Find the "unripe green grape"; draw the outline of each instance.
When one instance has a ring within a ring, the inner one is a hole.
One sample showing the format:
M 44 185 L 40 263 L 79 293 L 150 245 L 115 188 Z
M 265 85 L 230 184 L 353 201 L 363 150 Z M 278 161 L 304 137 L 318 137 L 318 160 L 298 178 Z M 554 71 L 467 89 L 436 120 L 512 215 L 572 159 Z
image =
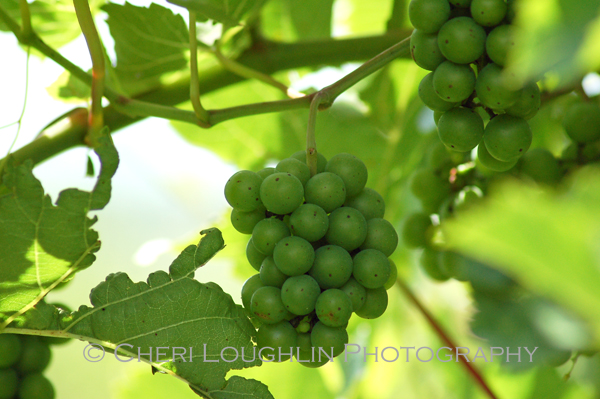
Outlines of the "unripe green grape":
M 308 203 L 302 205 L 291 214 L 289 222 L 290 228 L 293 234 L 310 242 L 316 241 L 323 238 L 329 226 L 329 220 L 326 212 L 320 207 L 317 205 Z
M 536 83 L 533 82 L 528 84 L 521 90 L 518 98 L 514 104 L 505 109 L 506 114 L 518 117 L 521 117 L 527 120 L 536 115 L 541 105 L 540 91 Z
M 340 288 L 349 297 L 352 303 L 352 308 L 354 312 L 360 309 L 363 305 L 366 299 L 366 290 L 364 286 L 363 286 L 352 277 Z
M 479 24 L 486 27 L 491 27 L 497 25 L 505 18 L 507 11 L 507 6 L 504 0 L 472 0 L 470 8 L 473 19 Z
M 265 286 L 260 277 L 260 274 L 255 274 L 246 280 L 243 286 L 242 285 L 241 296 L 243 305 L 249 312 L 251 309 L 251 300 L 254 293 L 257 289 Z
M 384 313 L 387 308 L 388 302 L 388 297 L 386 289 L 383 287 L 373 289 L 366 289 L 366 299 L 364 304 L 359 311 L 355 312 L 359 317 L 366 319 L 374 319 L 380 317 Z
M 299 340 L 301 335 L 308 335 L 310 340 L 310 334 L 305 334 L 307 333 L 311 330 L 311 326 L 310 322 L 306 320 L 301 320 L 296 329 L 299 334 Z M 299 346 L 301 346 L 300 343 L 299 341 Z
M 256 172 L 263 180 L 267 177 L 275 173 L 277 173 L 277 171 L 275 168 L 271 167 L 266 167 Z
M 357 195 L 346 199 L 344 206 L 354 208 L 361 212 L 367 221 L 373 218 L 383 218 L 385 211 L 385 202 L 382 196 L 376 191 L 370 188 L 366 187 Z
M 444 112 L 456 106 L 458 102 L 452 102 L 446 101 L 439 96 L 436 92 L 433 85 L 433 72 L 426 75 L 421 81 L 419 85 L 418 92 L 420 98 L 427 107 L 435 111 Z
M 436 140 L 434 144 L 429 148 L 427 156 L 427 165 L 434 169 L 440 169 L 447 168 L 453 164 L 450 153 L 446 146 L 440 141 Z
M 437 32 L 450 16 L 450 5 L 447 0 L 412 0 L 409 5 L 409 10 L 408 8 L 410 22 L 415 28 L 427 33 L 433 33 Z
M 320 322 L 330 327 L 343 327 L 348 321 L 353 311 L 352 302 L 348 295 L 343 290 L 332 288 L 322 292 L 317 299 L 315 306 L 316 314 Z
M 442 268 L 441 263 L 441 253 L 437 250 L 430 247 L 426 247 L 423 251 L 421 255 L 419 263 L 426 274 L 431 278 L 438 281 L 445 281 L 450 278 Z
M 395 251 L 398 243 L 398 235 L 392 224 L 387 220 L 380 218 L 373 218 L 367 221 L 367 234 L 365 240 L 360 247 L 361 250 L 372 249 L 378 250 L 388 257 Z
M 417 212 L 409 215 L 404 222 L 402 230 L 402 239 L 406 246 L 410 248 L 418 248 L 427 246 L 432 237 L 432 222 L 429 215 L 421 212 Z
M 561 172 L 558 162 L 551 152 L 544 148 L 536 148 L 527 152 L 519 161 L 519 168 L 521 173 L 532 178 L 535 182 L 550 185 L 554 185 L 558 183 L 561 177 Z
M 423 32 L 419 30 L 414 30 L 411 36 L 410 41 L 411 56 L 417 65 L 426 70 L 432 71 L 445 60 L 444 56 L 441 53 L 438 44 L 438 39 L 436 34 L 431 34 Z
M 353 277 L 362 285 L 366 288 L 371 289 L 383 287 L 391 273 L 391 267 L 388 258 L 382 252 L 372 249 L 365 249 L 356 254 L 353 259 Z
M 246 255 L 247 259 L 253 268 L 257 271 L 259 271 L 263 260 L 268 256 L 257 250 L 254 245 L 251 237 L 246 247 Z
M 506 19 L 508 23 L 512 23 L 514 19 L 516 16 L 516 1 L 514 0 L 507 0 L 507 10 Z
M 297 342 L 297 346 L 300 351 L 310 352 L 312 347 L 311 337 L 310 333 L 299 333 L 298 335 Z
M 331 212 L 342 205 L 346 198 L 346 190 L 343 179 L 334 173 L 322 172 L 310 178 L 306 185 L 305 194 L 306 203 L 311 203 L 319 206 L 327 213 Z
M 0 369 L 0 399 L 9 399 L 13 398 L 17 391 L 19 379 L 17 373 L 14 369 L 10 368 Z
M 232 207 L 241 211 L 248 212 L 252 211 L 258 208 L 261 203 L 259 195 L 260 188 L 263 181 L 261 177 L 253 171 L 243 170 L 237 172 L 229 178 L 225 186 L 224 192 L 227 201 Z
M 55 392 L 52 384 L 45 376 L 40 373 L 33 373 L 25 376 L 20 382 L 18 392 L 19 399 L 55 399 Z
M 21 341 L 17 335 L 11 334 L 0 334 L 0 368 L 6 368 L 11 366 L 16 363 L 20 356 L 22 352 L 22 346 Z
M 443 114 L 438 124 L 438 132 L 440 139 L 444 145 L 455 151 L 464 152 L 470 151 L 478 145 L 482 139 L 484 131 L 484 126 L 483 121 L 478 113 L 468 108 L 457 107 Z
M 450 277 L 460 281 L 467 281 L 469 268 L 468 259 L 462 255 L 455 252 L 449 251 L 443 251 L 440 256 L 440 261 L 441 269 L 443 273 Z
M 283 238 L 291 235 L 289 229 L 284 222 L 276 218 L 268 218 L 270 219 L 265 219 L 257 223 L 252 232 L 252 242 L 257 250 L 267 256 L 272 255 L 276 244 L 278 242 Z
M 331 361 L 330 359 L 322 353 L 319 352 L 318 348 L 314 347 L 307 351 L 301 350 L 294 354 L 299 364 L 305 367 L 312 368 L 317 368 L 322 366 Z
M 558 367 L 564 364 L 571 359 L 573 353 L 569 350 L 553 349 L 547 353 L 546 352 L 546 356 L 543 361 L 544 365 L 551 367 Z
M 396 282 L 398 273 L 396 264 L 393 260 L 389 259 L 390 267 L 390 275 L 384 285 L 384 289 L 388 290 L 394 286 Z
M 600 108 L 596 103 L 590 102 L 579 102 L 569 106 L 563 120 L 563 126 L 570 139 L 578 143 L 589 143 L 600 139 Z
M 270 286 L 274 287 L 281 288 L 284 283 L 289 276 L 285 274 L 276 266 L 272 256 L 267 256 L 263 261 L 259 272 L 261 280 L 265 286 Z
M 449 20 L 442 26 L 438 34 L 438 44 L 442 55 L 450 61 L 457 64 L 468 64 L 477 60 L 484 54 L 486 37 L 486 33 L 482 27 L 478 25 L 470 17 L 458 17 Z
M 319 321 L 315 325 L 311 333 L 311 343 L 315 348 L 315 352 L 318 353 L 320 347 L 328 354 L 333 353 L 334 358 L 343 352 L 348 341 L 348 335 L 346 329 L 343 327 L 329 327 Z M 315 353 L 315 357 L 318 358 L 318 357 Z
M 488 122 L 484 132 L 484 141 L 487 151 L 495 158 L 504 162 L 509 162 L 514 160 L 525 154 L 531 145 L 532 139 L 532 133 L 528 123 L 523 118 L 515 117 L 508 115 L 499 115 Z
M 344 285 L 349 279 L 352 274 L 353 261 L 347 250 L 335 245 L 325 245 L 315 251 L 315 259 L 312 267 L 308 273 L 314 278 L 322 289 L 338 288 Z
M 39 337 L 31 336 L 23 336 L 22 343 L 22 352 L 19 360 L 14 367 L 22 374 L 29 374 L 37 372 L 42 372 L 49 364 L 51 357 L 51 351 L 47 343 L 43 342 Z
M 427 210 L 437 210 L 441 204 L 450 192 L 450 185 L 449 181 L 443 178 L 431 167 L 419 169 L 412 175 L 410 183 L 410 190 L 422 203 Z
M 449 0 L 450 4 L 451 4 L 458 8 L 469 8 L 472 0 Z
M 500 25 L 493 29 L 488 35 L 486 41 L 486 52 L 493 63 L 503 67 L 506 63 L 507 55 L 513 49 L 515 44 L 514 39 L 514 28 L 510 25 Z
M 273 350 L 263 350 L 262 353 L 266 358 L 271 358 L 272 355 L 275 362 L 290 360 L 291 355 L 284 355 L 280 356 L 280 353 L 292 353 L 296 351 L 298 336 L 296 331 L 288 321 L 282 321 L 274 324 L 264 324 L 257 330 L 257 346 L 260 348 L 273 348 Z
M 475 89 L 476 79 L 475 75 L 470 66 L 455 64 L 449 61 L 444 61 L 433 73 L 433 86 L 435 91 L 440 98 L 449 102 L 460 102 L 469 98 Z
M 329 216 L 329 228 L 325 236 L 326 240 L 331 244 L 341 247 L 348 251 L 352 251 L 362 245 L 365 240 L 367 233 L 367 223 L 363 215 L 356 209 L 349 207 L 344 207 L 334 210 Z
M 265 178 L 260 188 L 260 198 L 268 211 L 281 215 L 287 214 L 292 212 L 302 204 L 304 195 L 304 191 L 302 183 L 299 179 L 290 173 L 275 173 Z
M 262 204 L 257 207 L 254 211 L 246 212 L 240 211 L 234 208 L 231 213 L 230 219 L 233 227 L 239 232 L 243 234 L 251 234 L 254 228 L 257 223 L 265 218 L 266 208 Z
M 300 180 L 303 186 L 306 184 L 310 177 L 310 171 L 306 163 L 304 163 L 294 158 L 287 158 L 282 160 L 277 164 L 276 168 L 277 172 L 288 173 L 293 175 Z
M 483 193 L 479 187 L 473 186 L 468 186 L 459 192 L 455 199 L 454 210 L 456 214 L 460 213 L 478 203 L 480 203 L 483 196 Z
M 278 288 L 270 286 L 265 286 L 257 289 L 251 297 L 251 312 L 263 322 L 269 324 L 274 324 L 284 320 L 288 313 L 281 299 L 281 290 Z
M 517 90 L 510 90 L 506 85 L 505 79 L 502 75 L 502 68 L 496 64 L 490 63 L 480 71 L 476 81 L 475 88 L 477 96 L 482 104 L 492 109 L 499 109 L 503 110 L 514 104 L 519 98 L 521 93 Z
M 327 163 L 327 160 L 324 155 L 323 155 L 319 152 L 317 152 L 317 173 L 321 173 L 325 171 L 325 167 Z M 290 158 L 294 158 L 306 164 L 307 162 L 306 156 L 306 152 L 307 151 L 304 150 L 296 152 L 290 156 Z
M 481 142 L 478 147 L 477 152 L 477 158 L 480 163 L 485 167 L 493 171 L 498 172 L 503 172 L 508 170 L 514 167 L 518 161 L 518 158 L 508 162 L 505 162 L 498 160 L 489 154 L 484 142 Z
M 288 278 L 282 286 L 281 293 L 282 301 L 288 311 L 296 315 L 306 315 L 313 311 L 318 298 L 321 293 L 319 285 L 315 279 L 308 275 L 300 275 Z
M 445 112 L 438 111 L 434 111 L 433 114 L 434 122 L 438 127 L 439 120 L 444 113 Z
M 294 236 L 290 236 L 282 239 L 276 244 L 273 256 L 275 264 L 280 271 L 289 276 L 297 276 L 306 273 L 312 266 L 314 259 L 314 250 L 311 244 L 306 240 L 300 237 Z
M 353 155 L 346 153 L 339 153 L 328 160 L 325 171 L 336 174 L 343 180 L 347 197 L 352 197 L 360 193 L 365 187 L 368 177 L 368 172 L 365 164 L 359 159 Z

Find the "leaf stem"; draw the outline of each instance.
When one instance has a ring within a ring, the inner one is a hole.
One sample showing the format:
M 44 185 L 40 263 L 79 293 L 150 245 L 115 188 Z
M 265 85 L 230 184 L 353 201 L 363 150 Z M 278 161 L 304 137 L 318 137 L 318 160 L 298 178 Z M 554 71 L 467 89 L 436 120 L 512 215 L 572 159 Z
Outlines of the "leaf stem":
M 190 58 L 190 98 L 196 117 L 208 125 L 210 116 L 201 104 L 198 72 L 197 54 L 198 50 L 196 32 L 196 12 L 189 10 L 189 36 Z
M 457 347 L 443 328 L 434 318 L 431 314 L 413 293 L 406 283 L 402 279 L 398 278 L 397 283 L 398 286 L 420 311 L 443 342 L 454 350 L 456 351 Z M 481 387 L 491 399 L 499 399 L 493 392 L 480 373 L 475 367 L 471 365 L 470 361 L 464 359 L 466 356 L 458 356 L 462 365 L 466 368 L 468 372 Z

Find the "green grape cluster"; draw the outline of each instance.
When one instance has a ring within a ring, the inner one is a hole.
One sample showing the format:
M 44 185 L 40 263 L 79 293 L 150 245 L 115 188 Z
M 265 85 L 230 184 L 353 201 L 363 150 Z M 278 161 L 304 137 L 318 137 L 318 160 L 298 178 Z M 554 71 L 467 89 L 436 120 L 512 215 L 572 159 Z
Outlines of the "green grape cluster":
M 51 360 L 51 352 L 50 345 L 56 343 L 52 340 L 43 337 L 9 334 L 0 334 L 0 399 L 52 399 L 56 396 L 52 383 L 42 374 Z
M 431 72 L 423 78 L 419 86 L 419 95 L 426 106 L 433 110 L 440 140 L 452 151 L 468 152 L 477 147 L 478 159 L 483 166 L 495 171 L 505 171 L 515 166 L 519 158 L 527 152 L 532 141 L 532 133 L 527 121 L 536 114 L 540 106 L 540 92 L 536 83 L 532 82 L 520 88 L 511 87 L 503 72 L 507 54 L 514 45 L 514 26 L 510 24 L 514 16 L 513 2 L 502 0 L 411 0 L 409 7 L 409 17 L 415 29 L 411 37 L 410 47 L 413 59 L 421 67 Z
M 252 235 L 246 247 L 247 260 L 257 272 L 244 283 L 241 294 L 244 307 L 258 327 L 257 345 L 264 350 L 263 355 L 278 361 L 291 360 L 292 356 L 305 367 L 319 367 L 328 361 L 328 356 L 339 356 L 348 342 L 346 327 L 353 312 L 361 318 L 372 319 L 381 316 L 387 308 L 388 298 L 386 290 L 395 282 L 397 272 L 395 264 L 389 257 L 398 245 L 398 236 L 392 224 L 384 219 L 385 203 L 381 195 L 366 186 L 368 174 L 365 164 L 353 155 L 345 153 L 337 154 L 328 161 L 318 153 L 317 173 L 312 177 L 306 162 L 306 151 L 300 151 L 283 160 L 274 168 L 266 168 L 257 172 L 241 171 L 234 174 L 225 185 L 225 197 L 233 209 L 231 217 L 232 224 L 239 232 Z M 321 350 L 328 355 L 320 356 Z

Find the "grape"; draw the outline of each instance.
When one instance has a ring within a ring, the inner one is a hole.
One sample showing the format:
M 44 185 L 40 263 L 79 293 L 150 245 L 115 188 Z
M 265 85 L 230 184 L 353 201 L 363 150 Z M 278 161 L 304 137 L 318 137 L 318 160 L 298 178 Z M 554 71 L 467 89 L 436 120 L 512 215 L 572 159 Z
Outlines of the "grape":
M 551 185 L 557 184 L 561 177 L 561 172 L 558 162 L 550 152 L 544 148 L 538 148 L 528 151 L 520 160 L 520 172 L 530 177 L 536 182 Z
M 483 121 L 478 113 L 468 108 L 459 107 L 451 110 L 443 114 L 440 119 L 438 125 L 438 131 L 440 139 L 447 147 L 455 151 L 463 152 L 470 151 L 480 143 L 484 132 L 484 126 Z
M 349 279 L 352 274 L 353 261 L 349 253 L 341 247 L 334 245 L 327 245 L 321 247 L 315 251 L 315 259 L 312 267 L 309 273 L 319 284 L 322 289 L 337 288 L 343 286 Z
M 320 207 L 317 205 L 308 203 L 302 205 L 291 214 L 289 222 L 291 231 L 294 235 L 305 239 L 310 242 L 316 241 L 323 238 L 329 226 L 329 220 L 326 212 Z
M 325 171 L 325 167 L 327 162 L 327 159 L 319 152 L 317 152 L 317 173 L 321 173 Z M 290 156 L 290 158 L 294 158 L 306 164 L 307 162 L 306 155 L 306 151 L 304 150 L 296 152 Z
M 506 109 L 515 103 L 520 96 L 521 92 L 508 89 L 505 84 L 505 80 L 502 75 L 502 68 L 494 63 L 490 63 L 480 71 L 480 72 L 475 85 L 475 89 L 478 97 L 482 104 L 492 109 Z
M 17 335 L 11 334 L 0 334 L 0 368 L 5 368 L 10 366 L 14 364 L 18 360 L 20 356 L 22 351 L 22 347 L 21 342 Z
M 331 244 L 341 247 L 348 251 L 351 251 L 359 247 L 365 240 L 367 233 L 367 223 L 363 215 L 356 209 L 349 207 L 344 207 L 334 210 L 329 216 L 329 228 L 325 236 L 326 240 Z
M 349 296 L 342 290 L 333 288 L 325 290 L 318 296 L 315 307 L 316 314 L 320 322 L 329 327 L 343 327 L 348 321 L 353 311 L 352 302 Z
M 287 279 L 283 285 L 281 293 L 282 301 L 288 311 L 289 311 L 296 315 L 306 315 L 313 311 L 318 298 L 321 293 L 319 285 L 315 279 L 308 275 L 299 275 Z
M 444 113 L 445 112 L 439 111 L 435 111 L 433 112 L 434 122 L 436 125 L 437 126 L 439 122 L 439 120 Z
M 299 333 L 298 336 L 297 342 L 297 346 L 300 351 L 309 352 L 312 350 L 311 335 L 310 333 Z
M 387 307 L 388 303 L 388 297 L 386 289 L 383 287 L 373 289 L 366 289 L 366 299 L 364 304 L 359 311 L 354 312 L 360 317 L 367 319 L 372 319 L 380 317 L 385 311 Z
M 477 151 L 477 156 L 480 163 L 485 167 L 489 169 L 497 172 L 501 172 L 506 171 L 510 169 L 516 165 L 518 159 L 514 159 L 513 161 L 506 162 L 500 161 L 490 155 L 484 143 L 483 142 L 479 144 Z
M 504 0 L 472 0 L 470 8 L 473 19 L 479 24 L 483 26 L 490 27 L 497 25 L 503 20 L 507 12 L 507 6 Z
M 325 171 L 336 174 L 343 180 L 347 197 L 352 197 L 360 193 L 365 187 L 368 177 L 368 172 L 364 163 L 356 157 L 347 153 L 340 153 L 331 158 L 327 163 Z
M 433 74 L 433 87 L 438 96 L 442 99 L 449 102 L 460 102 L 469 98 L 475 89 L 476 79 L 475 75 L 470 66 L 456 64 L 449 61 L 446 61 L 439 65 Z
M 470 17 L 457 17 L 446 22 L 441 28 L 438 34 L 438 44 L 442 55 L 452 62 L 458 64 L 467 64 L 475 61 L 481 57 L 484 53 L 485 48 L 486 34 L 483 28 L 475 23 Z
M 492 62 L 503 67 L 506 63 L 507 55 L 515 45 L 513 37 L 514 35 L 513 29 L 515 29 L 510 25 L 500 25 L 492 30 L 488 35 L 486 41 L 486 51 Z
M 39 337 L 31 336 L 22 336 L 22 351 L 21 356 L 15 367 L 21 374 L 28 374 L 43 371 L 49 364 L 51 357 L 51 351 L 47 343 L 41 341 Z
M 356 312 L 358 310 L 362 307 L 366 299 L 366 291 L 365 287 L 358 283 L 355 279 L 351 277 L 340 289 L 347 294 L 351 301 L 352 305 L 352 310 Z
M 240 211 L 234 208 L 232 211 L 230 219 L 233 226 L 237 231 L 243 234 L 252 234 L 253 229 L 257 223 L 265 218 L 265 213 L 266 209 L 262 204 L 257 207 L 254 211 L 246 212 Z
M 290 276 L 296 276 L 306 273 L 312 266 L 314 259 L 314 250 L 311 244 L 306 240 L 300 237 L 295 236 L 292 236 L 281 239 L 277 244 L 274 251 L 273 256 L 277 268 L 287 275 Z
M 434 144 L 429 148 L 427 156 L 427 163 L 431 168 L 436 169 L 441 169 L 448 168 L 453 164 L 449 151 L 445 145 L 440 141 L 436 140 Z
M 441 266 L 441 254 L 439 251 L 432 248 L 426 247 L 423 251 L 420 258 L 420 264 L 423 269 L 428 276 L 435 280 L 441 281 L 445 281 L 449 279 L 445 272 Z
M 337 356 L 343 352 L 348 341 L 348 335 L 346 329 L 343 327 L 329 327 L 319 321 L 315 325 L 311 333 L 311 340 L 312 344 L 315 348 L 315 352 L 318 353 L 321 347 L 325 353 L 331 354 L 333 351 L 333 357 Z M 315 353 L 315 358 L 319 358 L 318 357 Z
M 450 3 L 456 7 L 461 8 L 469 8 L 472 0 L 449 0 Z
M 257 223 L 253 230 L 252 237 L 252 241 L 256 249 L 260 252 L 266 255 L 272 255 L 276 244 L 278 242 L 282 239 L 290 235 L 289 229 L 285 223 L 275 218 L 268 218 L 270 219 L 265 219 Z
M 545 354 L 547 355 L 544 359 L 544 364 L 549 367 L 558 367 L 564 364 L 571 359 L 573 353 L 569 350 L 563 350 L 555 349 L 550 352 Z
M 277 171 L 275 168 L 271 167 L 266 167 L 256 172 L 263 180 L 272 174 L 277 173 Z
M 263 181 L 261 177 L 253 171 L 243 170 L 235 173 L 227 182 L 225 186 L 225 196 L 227 201 L 232 207 L 245 212 L 249 212 L 255 210 L 261 204 L 259 196 L 259 190 Z
M 457 253 L 450 251 L 443 251 L 440 256 L 440 263 L 441 269 L 445 275 L 446 275 L 460 281 L 468 281 L 469 259 Z
M 285 274 L 276 266 L 272 256 L 267 256 L 263 261 L 259 272 L 261 280 L 265 286 L 270 286 L 274 287 L 281 288 L 284 283 L 289 276 Z
M 419 85 L 418 92 L 419 96 L 425 105 L 431 109 L 437 111 L 444 112 L 456 106 L 458 104 L 455 102 L 451 102 L 443 100 L 436 92 L 433 85 L 433 77 L 434 75 L 433 72 L 426 75 L 421 81 Z
M 266 324 L 274 324 L 284 320 L 288 313 L 281 299 L 281 290 L 278 288 L 270 286 L 265 286 L 257 289 L 251 297 L 251 312 Z
M 279 356 L 282 354 L 295 352 L 297 346 L 298 336 L 296 331 L 288 321 L 282 321 L 274 324 L 264 324 L 258 329 L 257 336 L 257 346 L 260 348 L 273 348 L 273 350 L 263 350 L 262 353 L 265 358 L 273 358 L 276 362 L 289 360 L 292 356 L 288 355 Z
M 304 195 L 304 189 L 301 181 L 290 173 L 275 173 L 265 178 L 260 188 L 260 197 L 266 209 L 273 213 L 283 215 L 292 212 L 302 204 Z
M 55 399 L 55 392 L 51 382 L 46 377 L 40 373 L 27 374 L 21 381 L 18 392 L 19 399 Z
M 383 287 L 390 275 L 391 271 L 391 267 L 388 258 L 380 251 L 372 249 L 364 249 L 354 256 L 353 263 L 353 277 L 362 285 L 366 288 L 374 289 L 375 288 Z
M 264 254 L 257 250 L 253 243 L 252 237 L 250 239 L 246 247 L 246 256 L 248 260 L 251 265 L 256 271 L 260 271 L 260 266 L 267 255 Z
M 360 247 L 361 250 L 372 249 L 380 251 L 387 257 L 391 255 L 396 249 L 398 242 L 398 234 L 390 222 L 381 218 L 372 218 L 367 223 L 367 234 L 365 240 Z
M 0 369 L 0 399 L 11 399 L 16 394 L 18 386 L 18 376 L 15 370 L 10 368 L 5 369 Z
M 433 33 L 437 32 L 449 17 L 451 9 L 448 0 L 411 0 L 408 10 L 410 22 L 415 28 L 427 33 Z
M 410 190 L 423 204 L 427 210 L 437 210 L 441 204 L 448 195 L 450 191 L 450 182 L 437 175 L 434 169 L 429 167 L 427 168 L 418 169 L 413 175 L 410 182 Z
M 516 15 L 516 9 L 515 0 L 507 0 L 507 12 L 506 19 L 508 23 L 512 23 Z
M 488 122 L 484 132 L 484 142 L 487 150 L 493 157 L 501 161 L 506 162 L 512 161 L 526 153 L 532 141 L 532 133 L 528 123 L 523 118 L 515 117 L 508 115 L 499 115 Z
M 306 202 L 320 206 L 327 214 L 331 212 L 342 205 L 346 198 L 346 191 L 344 183 L 341 177 L 333 173 L 323 172 L 311 177 L 306 185 L 305 194 Z
M 435 68 L 445 60 L 444 56 L 441 53 L 438 44 L 438 39 L 436 34 L 429 34 L 418 30 L 414 30 L 411 36 L 410 42 L 411 56 L 417 65 L 424 69 L 431 71 L 435 70 Z
M 514 104 L 505 109 L 506 114 L 523 118 L 527 120 L 536 115 L 541 105 L 540 91 L 536 83 L 534 82 L 528 84 L 521 90 L 518 98 Z
M 366 187 L 358 195 L 346 199 L 344 206 L 351 207 L 361 212 L 366 220 L 374 218 L 383 218 L 385 211 L 385 203 L 383 197 L 376 191 L 370 188 Z
M 409 214 L 404 223 L 402 230 L 402 239 L 407 247 L 412 248 L 418 248 L 427 246 L 432 236 L 432 226 L 431 219 L 428 214 L 420 212 Z
M 289 173 L 293 175 L 300 180 L 303 186 L 305 186 L 310 177 L 310 171 L 306 163 L 294 158 L 287 158 L 282 160 L 277 164 L 276 168 L 277 172 Z
M 251 302 L 252 296 L 257 289 L 265 286 L 260 277 L 260 274 L 255 274 L 246 280 L 242 288 L 241 292 L 242 302 L 244 307 L 249 311 L 251 310 Z
M 306 367 L 313 368 L 317 368 L 322 366 L 330 361 L 327 356 L 319 353 L 318 349 L 314 347 L 307 351 L 299 350 L 295 355 L 298 362 L 302 365 Z
M 600 108 L 596 103 L 588 102 L 574 103 L 568 108 L 563 121 L 563 126 L 570 139 L 578 143 L 589 143 L 600 139 Z
M 389 260 L 390 268 L 390 275 L 384 285 L 384 289 L 388 290 L 395 285 L 397 278 L 398 273 L 397 268 L 397 267 L 394 261 L 390 259 L 387 260 Z

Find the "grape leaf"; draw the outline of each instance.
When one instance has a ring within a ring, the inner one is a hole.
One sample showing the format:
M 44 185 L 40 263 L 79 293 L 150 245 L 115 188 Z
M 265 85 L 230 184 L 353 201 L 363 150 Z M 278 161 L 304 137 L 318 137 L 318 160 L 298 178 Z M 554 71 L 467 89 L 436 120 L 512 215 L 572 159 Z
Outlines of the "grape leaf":
M 186 24 L 181 16 L 175 14 L 169 9 L 153 3 L 148 8 L 134 6 L 128 3 L 121 5 L 110 3 L 101 8 L 108 14 L 107 23 L 115 43 L 115 51 L 117 60 L 115 71 L 125 91 L 130 95 L 141 92 L 159 82 L 160 78 L 163 74 L 185 68 L 187 64 L 186 54 L 189 46 L 188 32 Z
M 32 164 L 28 162 L 17 166 L 8 161 L 3 181 L 10 193 L 0 197 L 0 288 L 0 315 L 8 316 L 38 302 L 40 298 L 57 284 L 71 277 L 73 273 L 91 265 L 95 259 L 94 253 L 99 249 L 98 233 L 90 228 L 98 219 L 86 216 L 89 211 L 102 209 L 109 202 L 111 191 L 111 179 L 115 172 L 118 164 L 118 156 L 109 134 L 100 139 L 101 145 L 95 150 L 100 159 L 102 166 L 95 187 L 90 193 L 76 189 L 68 189 L 61 192 L 55 206 L 49 196 L 45 194 L 41 184 L 32 173 Z
M 269 38 L 282 41 L 323 39 L 331 37 L 332 14 L 333 0 L 311 0 L 299 2 L 294 0 L 280 1 L 267 3 L 261 13 L 261 27 L 265 36 Z
M 260 9 L 266 0 L 168 0 L 169 3 L 177 5 L 196 12 L 201 16 L 208 19 L 223 23 L 225 25 L 233 26 L 238 25 L 243 18 L 254 11 Z

